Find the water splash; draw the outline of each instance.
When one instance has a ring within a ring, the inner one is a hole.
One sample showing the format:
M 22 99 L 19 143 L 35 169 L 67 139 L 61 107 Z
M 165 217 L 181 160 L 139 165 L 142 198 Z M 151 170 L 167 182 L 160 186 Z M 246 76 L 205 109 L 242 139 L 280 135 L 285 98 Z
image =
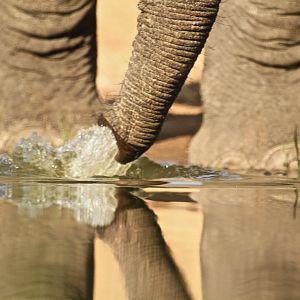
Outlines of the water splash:
M 44 175 L 56 177 L 83 178 L 87 178 L 95 175 L 102 176 L 121 176 L 125 175 L 131 164 L 126 165 L 122 165 L 116 162 L 114 158 L 118 151 L 116 142 L 110 130 L 105 127 L 94 126 L 90 128 L 80 130 L 73 139 L 64 145 L 57 147 L 53 146 L 35 133 L 28 139 L 21 139 L 14 148 L 12 155 L 12 160 L 20 170 L 25 170 L 34 174 Z
M 11 156 L 4 155 L 0 156 L 0 174 L 6 175 L 10 172 L 18 175 L 29 176 L 43 175 L 49 177 L 78 178 L 89 178 L 93 176 L 106 177 L 122 177 L 138 179 L 172 178 L 175 177 L 192 178 L 204 176 L 220 176 L 221 172 L 215 172 L 195 166 L 162 165 L 150 160 L 144 156 L 131 163 L 124 165 L 117 162 L 114 158 L 118 150 L 115 139 L 109 128 L 105 127 L 94 126 L 87 129 L 83 129 L 78 132 L 74 138 L 64 145 L 57 147 L 52 145 L 34 132 L 31 137 L 26 139 L 21 139 L 16 145 Z

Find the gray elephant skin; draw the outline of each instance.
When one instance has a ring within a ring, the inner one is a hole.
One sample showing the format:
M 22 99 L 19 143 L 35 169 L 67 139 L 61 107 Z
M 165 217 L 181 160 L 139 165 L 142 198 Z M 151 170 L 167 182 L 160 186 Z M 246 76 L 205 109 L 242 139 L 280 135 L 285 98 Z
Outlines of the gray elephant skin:
M 96 1 L 89 0 L 45 1 L 8 0 L 0 2 L 0 60 L 1 64 L 0 73 L 1 88 L 0 95 L 3 112 L 1 116 L 1 123 L 7 127 L 15 123 L 20 123 L 26 118 L 31 121 L 30 126 L 36 122 L 37 126 L 45 123 L 49 126 L 57 127 L 58 115 L 64 120 L 73 113 L 72 119 L 75 121 L 80 118 L 83 108 L 89 107 L 98 97 L 95 84 L 96 68 Z

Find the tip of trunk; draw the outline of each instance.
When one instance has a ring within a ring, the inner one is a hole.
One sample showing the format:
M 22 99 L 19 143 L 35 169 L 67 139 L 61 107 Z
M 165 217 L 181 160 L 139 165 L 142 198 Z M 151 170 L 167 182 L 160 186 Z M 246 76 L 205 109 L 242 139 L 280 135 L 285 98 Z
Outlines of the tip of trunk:
M 111 129 L 116 139 L 117 144 L 118 148 L 118 152 L 114 159 L 121 164 L 125 164 L 133 161 L 143 154 L 144 151 L 140 151 L 136 149 L 126 142 L 117 132 L 110 123 L 105 117 L 102 113 L 98 118 L 98 125 L 101 126 L 105 126 Z

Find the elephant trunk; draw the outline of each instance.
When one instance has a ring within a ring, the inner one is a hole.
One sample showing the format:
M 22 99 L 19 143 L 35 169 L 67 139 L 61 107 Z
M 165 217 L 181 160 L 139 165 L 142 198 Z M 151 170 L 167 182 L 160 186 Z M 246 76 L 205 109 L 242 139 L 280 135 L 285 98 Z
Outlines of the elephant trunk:
M 133 50 L 128 69 L 118 98 L 113 107 L 103 113 L 99 119 L 99 124 L 110 126 L 116 138 L 119 150 L 116 160 L 122 163 L 127 163 L 137 158 L 152 145 L 160 129 L 170 107 L 177 95 L 197 57 L 204 45 L 216 16 L 220 0 L 141 0 L 139 4 L 140 14 L 138 18 L 138 33 L 133 44 Z

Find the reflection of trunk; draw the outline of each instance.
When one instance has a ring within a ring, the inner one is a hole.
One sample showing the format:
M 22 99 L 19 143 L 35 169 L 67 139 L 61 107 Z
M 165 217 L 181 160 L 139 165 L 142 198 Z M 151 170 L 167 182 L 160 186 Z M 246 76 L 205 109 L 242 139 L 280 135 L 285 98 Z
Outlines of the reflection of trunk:
M 50 110 L 57 111 L 56 116 L 59 109 L 63 116 L 63 110 L 68 111 L 76 107 L 77 112 L 80 103 L 85 105 L 97 98 L 95 86 L 96 66 L 96 47 L 95 32 L 96 28 L 95 7 L 95 0 L 63 1 L 58 0 L 48 1 L 30 1 L 9 0 L 0 2 L 0 54 L 1 68 L 0 72 L 1 88 L 0 98 L 10 110 L 7 118 L 25 117 L 33 119 L 42 115 L 47 118 Z
M 138 32 L 133 47 L 133 52 L 121 91 L 119 101 L 99 119 L 99 123 L 109 125 L 113 130 L 118 142 L 119 150 L 118 161 L 125 163 L 134 159 L 150 147 L 159 131 L 170 106 L 178 93 L 205 42 L 218 10 L 219 0 L 205 0 L 201 1 L 191 0 L 186 1 L 180 0 L 175 1 L 141 0 L 139 6 L 141 13 L 138 19 Z
M 0 299 L 18 299 L 22 300 L 29 299 L 92 299 L 93 285 L 93 230 L 89 226 L 78 223 L 73 219 L 72 213 L 69 209 L 61 210 L 56 206 L 44 209 L 42 215 L 34 218 L 20 215 L 20 208 L 8 203 L 1 203 L 0 208 L 0 267 Z
M 172 299 L 178 299 L 182 300 L 190 298 L 182 277 L 170 254 L 169 250 L 163 238 L 160 228 L 157 223 L 155 215 L 147 206 L 143 201 L 127 193 L 119 196 L 119 206 L 114 223 L 104 230 L 100 230 L 100 237 L 111 246 L 113 252 L 120 265 L 121 270 L 124 274 L 129 299 L 163 299 L 167 300 Z
M 226 190 L 221 189 L 207 191 L 203 190 L 195 197 L 203 204 L 204 220 L 203 234 L 201 244 L 201 260 L 203 279 L 203 300 L 210 300 L 220 299 L 225 300 L 261 300 L 265 299 L 280 300 L 284 299 L 295 300 L 300 299 L 299 277 L 300 271 L 300 257 L 299 253 L 300 243 L 300 217 L 294 218 L 293 205 L 295 198 L 293 191 L 282 190 L 242 189 Z

